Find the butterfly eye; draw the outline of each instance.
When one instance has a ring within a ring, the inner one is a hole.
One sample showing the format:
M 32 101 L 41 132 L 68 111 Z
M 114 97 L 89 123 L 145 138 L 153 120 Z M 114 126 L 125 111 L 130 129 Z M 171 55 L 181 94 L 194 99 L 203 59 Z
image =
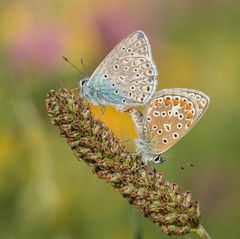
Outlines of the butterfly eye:
M 89 80 L 85 79 L 83 80 L 81 80 L 81 86 L 82 86 Z
M 162 161 L 162 155 L 158 155 L 153 159 L 154 163 L 161 163 Z

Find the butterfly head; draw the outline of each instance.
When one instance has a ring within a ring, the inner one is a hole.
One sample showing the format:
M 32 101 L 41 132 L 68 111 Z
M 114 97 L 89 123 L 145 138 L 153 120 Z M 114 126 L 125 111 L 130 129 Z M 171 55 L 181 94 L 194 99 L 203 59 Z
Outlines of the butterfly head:
M 81 88 L 88 82 L 89 78 L 88 77 L 84 77 L 86 78 L 80 79 L 80 86 Z
M 80 87 L 80 94 L 82 97 L 86 97 L 87 95 L 87 87 L 89 79 L 90 78 L 85 77 L 87 78 L 84 78 L 80 79 L 80 83 L 79 81 Z
M 157 164 L 160 163 L 162 163 L 164 160 L 162 154 L 157 154 L 159 155 L 156 155 L 154 159 L 152 161 Z

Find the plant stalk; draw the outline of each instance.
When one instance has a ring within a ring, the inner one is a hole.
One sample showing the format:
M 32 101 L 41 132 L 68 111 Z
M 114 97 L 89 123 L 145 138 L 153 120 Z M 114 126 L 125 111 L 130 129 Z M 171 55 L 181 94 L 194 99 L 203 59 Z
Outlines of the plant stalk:
M 163 173 L 154 171 L 146 166 L 142 161 L 141 157 L 130 152 L 124 147 L 109 128 L 105 126 L 103 122 L 95 119 L 89 107 L 82 98 L 74 95 L 74 90 L 61 89 L 57 91 L 53 90 L 49 91 L 46 101 L 47 110 L 52 124 L 58 127 L 61 136 L 65 137 L 71 149 L 79 161 L 85 162 L 98 177 L 109 184 L 125 198 L 132 205 L 138 210 L 147 218 L 160 227 L 163 232 L 169 235 L 183 235 L 195 231 L 202 239 L 209 239 L 208 234 L 200 224 L 200 209 L 199 202 L 193 198 L 191 192 L 183 190 L 175 183 L 171 183 L 166 180 Z
M 200 223 L 199 225 L 196 229 L 192 229 L 192 231 L 199 235 L 200 238 L 203 239 L 212 239 L 204 228 Z

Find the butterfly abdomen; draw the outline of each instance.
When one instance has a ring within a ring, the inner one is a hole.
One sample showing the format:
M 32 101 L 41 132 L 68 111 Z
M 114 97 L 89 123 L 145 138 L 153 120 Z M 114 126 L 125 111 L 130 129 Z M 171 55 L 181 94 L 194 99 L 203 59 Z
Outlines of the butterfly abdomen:
M 132 109 L 130 113 L 130 115 L 134 123 L 136 130 L 138 134 L 138 135 L 142 135 L 143 129 L 143 115 L 140 111 L 136 109 Z

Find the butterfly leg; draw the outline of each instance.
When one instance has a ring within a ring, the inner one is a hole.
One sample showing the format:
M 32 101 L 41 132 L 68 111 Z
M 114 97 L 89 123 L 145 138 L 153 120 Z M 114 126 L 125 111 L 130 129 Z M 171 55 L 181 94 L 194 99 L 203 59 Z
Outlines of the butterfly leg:
M 131 139 L 121 140 L 120 139 L 120 143 L 126 143 L 131 142 L 135 140 L 135 138 L 129 138 Z
M 153 171 L 153 179 L 155 183 L 157 179 L 156 173 L 157 174 L 156 164 L 154 160 L 152 160 L 151 163 L 151 167 Z
M 186 163 L 185 162 L 186 166 L 190 167 L 194 167 L 194 164 L 190 163 Z M 181 165 L 180 169 L 181 168 L 183 171 L 185 168 L 185 167 Z
M 102 106 L 100 111 L 99 118 L 97 119 L 101 120 L 105 112 L 107 107 L 106 106 Z
M 143 113 L 138 110 L 139 109 L 134 108 L 128 111 L 128 112 L 131 117 L 136 129 L 137 132 L 140 136 L 142 134 L 143 126 Z
M 122 112 L 129 112 L 129 108 L 130 110 L 129 106 L 121 105 L 123 106 L 118 106 L 116 107 L 117 111 Z

